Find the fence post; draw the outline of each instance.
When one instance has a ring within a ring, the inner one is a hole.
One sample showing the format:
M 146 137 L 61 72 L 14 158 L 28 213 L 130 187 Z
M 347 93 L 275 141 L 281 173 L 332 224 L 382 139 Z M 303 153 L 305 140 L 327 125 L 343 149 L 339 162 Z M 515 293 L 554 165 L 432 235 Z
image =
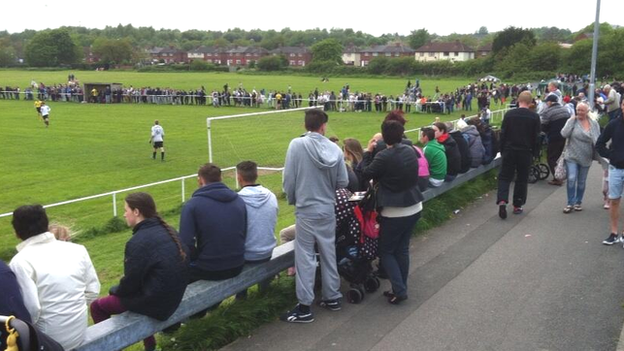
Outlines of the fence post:
M 237 168 L 234 168 L 234 172 L 235 178 L 236 189 L 240 188 L 239 187 L 239 184 L 237 174 Z
M 181 190 L 182 194 L 181 194 L 182 199 L 182 203 L 186 202 L 185 201 L 185 179 L 183 179 L 185 178 L 181 179 Z
M 117 213 L 116 200 L 116 193 L 113 193 L 113 213 L 114 217 L 117 217 Z

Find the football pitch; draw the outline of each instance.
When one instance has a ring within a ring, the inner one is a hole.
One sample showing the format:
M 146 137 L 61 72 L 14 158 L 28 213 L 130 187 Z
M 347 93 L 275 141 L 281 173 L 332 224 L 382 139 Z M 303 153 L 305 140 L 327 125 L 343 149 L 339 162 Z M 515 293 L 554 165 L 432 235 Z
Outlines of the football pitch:
M 208 148 L 206 118 L 210 117 L 267 111 L 266 108 L 238 108 L 230 107 L 117 104 L 104 105 L 51 102 L 50 127 L 46 128 L 36 113 L 32 101 L 0 100 L 0 136 L 4 147 L 0 157 L 2 168 L 0 175 L 0 213 L 9 212 L 24 204 L 50 204 L 194 174 L 200 165 L 208 162 Z M 282 167 L 289 141 L 304 132 L 302 111 L 256 117 L 212 121 L 213 162 L 223 168 L 234 166 L 242 160 L 252 160 L 265 167 Z M 121 232 L 80 240 L 88 249 L 103 285 L 102 293 L 119 280 L 123 269 L 123 248 L 130 235 L 130 229 Z M 91 228 L 102 228 L 113 216 L 113 201 L 111 196 L 47 209 L 51 221 L 70 226 L 79 233 Z M 328 136 L 337 136 L 340 140 L 349 137 L 358 139 L 363 145 L 378 131 L 384 117 L 384 113 L 347 113 L 329 112 Z M 166 221 L 177 228 L 182 197 L 182 181 L 141 189 L 155 198 L 159 212 L 163 213 Z M 281 190 L 281 172 L 262 172 L 259 181 L 278 195 L 280 210 L 277 230 L 294 223 L 294 208 L 286 203 Z M 11 217 L 0 218 L 0 258 L 10 260 L 18 243 L 10 223 Z M 159 120 L 165 131 L 166 161 L 152 160 L 152 148 L 148 142 L 154 119 Z M 436 115 L 411 113 L 407 116 L 409 129 L 432 123 Z M 197 187 L 196 177 L 184 180 L 184 195 L 188 199 Z M 117 196 L 115 204 L 119 218 L 123 219 L 123 194 Z M 235 188 L 233 172 L 224 172 L 224 180 L 228 186 Z M 457 119 L 459 113 L 440 115 L 442 120 Z M 383 85 L 384 79 L 369 79 L 371 85 Z M 219 79 L 234 81 L 238 76 L 224 76 Z M 262 80 L 271 82 L 273 77 L 262 76 Z M 281 84 L 289 78 L 277 77 Z M 62 76 L 64 72 L 55 72 L 56 76 Z M 453 80 L 448 86 L 460 83 Z

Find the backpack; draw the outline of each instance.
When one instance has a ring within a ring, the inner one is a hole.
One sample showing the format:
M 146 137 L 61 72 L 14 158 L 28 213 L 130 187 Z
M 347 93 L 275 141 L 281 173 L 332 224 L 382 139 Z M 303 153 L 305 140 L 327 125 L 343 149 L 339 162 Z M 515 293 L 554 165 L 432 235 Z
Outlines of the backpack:
M 364 236 L 376 240 L 379 236 L 379 224 L 377 218 L 378 214 L 376 208 L 376 192 L 379 185 L 373 185 L 368 188 L 364 197 L 354 209 L 354 213 L 360 224 L 362 234 L 360 242 L 364 243 Z

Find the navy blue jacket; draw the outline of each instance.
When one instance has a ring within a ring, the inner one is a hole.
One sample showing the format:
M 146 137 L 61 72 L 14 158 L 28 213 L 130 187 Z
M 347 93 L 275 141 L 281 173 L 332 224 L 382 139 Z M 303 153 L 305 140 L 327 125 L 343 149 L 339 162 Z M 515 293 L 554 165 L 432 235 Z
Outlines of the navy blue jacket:
M 609 122 L 599 137 L 596 143 L 596 149 L 601 156 L 609 159 L 611 165 L 619 169 L 624 169 L 624 117 L 619 117 Z M 610 139 L 611 143 L 608 149 L 606 145 Z
M 188 265 L 188 254 L 186 260 L 182 259 L 178 247 L 167 231 L 156 218 L 149 218 L 136 225 L 133 229 L 133 237 L 126 243 L 124 261 L 124 274 L 118 286 L 111 289 L 111 294 L 119 297 L 123 306 L 131 311 L 160 320 L 165 320 L 173 314 L 181 301 L 189 280 Z M 183 246 L 184 251 L 189 251 Z
M 0 315 L 7 316 L 13 316 L 26 322 L 31 322 L 31 317 L 24 305 L 20 289 L 14 274 L 8 266 L 4 262 L 0 260 L 0 287 L 2 291 L 0 294 Z M 6 336 L 4 325 L 0 326 L 0 349 L 3 350 L 6 348 L 5 342 L 7 335 Z
M 245 262 L 244 256 L 247 225 L 247 218 L 245 202 L 236 193 L 220 182 L 208 184 L 196 190 L 192 196 L 184 206 L 180 220 L 180 236 L 182 240 L 191 250 L 191 265 L 203 271 L 221 271 L 243 266 Z

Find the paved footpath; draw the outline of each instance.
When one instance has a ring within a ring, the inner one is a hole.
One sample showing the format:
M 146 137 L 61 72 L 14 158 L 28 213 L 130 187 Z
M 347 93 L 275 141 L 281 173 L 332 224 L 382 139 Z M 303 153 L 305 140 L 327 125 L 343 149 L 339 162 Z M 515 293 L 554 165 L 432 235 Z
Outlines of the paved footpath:
M 409 299 L 399 306 L 389 305 L 380 292 L 389 288 L 388 281 L 382 281 L 382 288 L 357 305 L 345 303 L 341 312 L 329 312 L 318 307 L 314 308 L 316 321 L 310 324 L 292 324 L 276 321 L 260 328 L 247 338 L 242 338 L 222 350 L 428 350 L 624 350 L 618 344 L 624 321 L 624 250 L 621 245 L 608 247 L 600 243 L 608 235 L 608 212 L 602 208 L 601 168 L 595 163 L 590 170 L 583 211 L 569 214 L 561 213 L 566 201 L 566 188 L 548 185 L 545 180 L 529 186 L 529 198 L 523 215 L 510 215 L 505 221 L 498 218 L 493 192 L 478 200 L 442 226 L 411 240 L 411 270 L 409 280 Z

